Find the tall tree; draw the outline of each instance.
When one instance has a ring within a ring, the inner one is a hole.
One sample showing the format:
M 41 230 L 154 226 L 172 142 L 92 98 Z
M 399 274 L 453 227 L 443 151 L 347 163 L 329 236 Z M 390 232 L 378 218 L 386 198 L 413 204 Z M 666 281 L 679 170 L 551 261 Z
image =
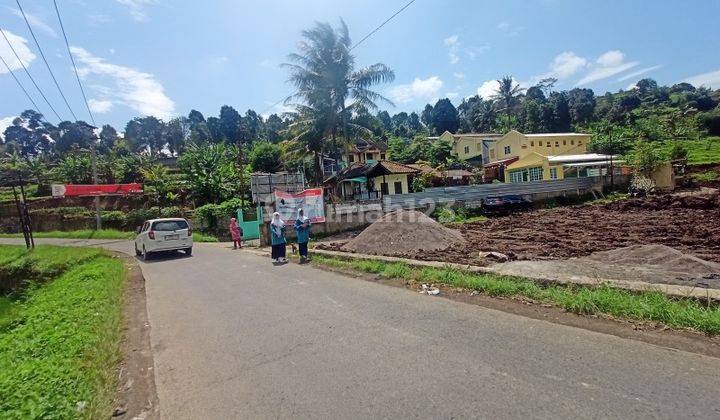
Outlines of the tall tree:
M 421 121 L 426 127 L 430 128 L 432 124 L 432 120 L 433 106 L 430 104 L 426 104 L 421 114 Z
M 571 120 L 573 124 L 585 125 L 589 123 L 593 116 L 596 104 L 594 93 L 591 89 L 585 89 L 575 88 L 567 92 L 568 102 Z
M 519 101 L 519 97 L 521 96 L 525 89 L 515 82 L 512 76 L 505 76 L 502 78 L 497 80 L 498 86 L 496 93 L 493 98 L 501 104 L 502 110 L 506 116 L 506 129 L 508 130 L 512 129 L 512 121 L 511 117 L 515 106 Z
M 165 136 L 165 123 L 154 116 L 148 116 L 144 117 L 137 117 L 128 122 L 125 129 L 125 139 L 134 151 L 141 151 L 148 150 L 152 156 L 159 154 L 166 145 Z
M 167 143 L 167 147 L 171 155 L 174 156 L 179 153 L 182 153 L 190 136 L 191 130 L 191 124 L 188 118 L 181 116 L 172 119 L 165 125 L 165 136 Z
M 349 121 L 355 108 L 362 106 L 370 110 L 377 109 L 377 101 L 383 101 L 391 105 L 391 101 L 372 89 L 377 84 L 394 81 L 394 72 L 384 64 L 378 63 L 359 69 L 355 69 L 355 59 L 351 52 L 352 44 L 346 24 L 341 20 L 337 30 L 327 23 L 318 23 L 312 28 L 302 32 L 303 39 L 298 45 L 299 52 L 288 55 L 289 63 L 284 64 L 290 71 L 289 81 L 296 87 L 297 91 L 286 103 L 294 99 L 299 101 L 304 105 L 327 114 L 322 120 L 326 125 L 329 133 L 333 151 L 338 153 L 337 138 L 340 134 L 345 141 L 350 139 Z
M 432 126 L 439 135 L 447 131 L 453 133 L 457 132 L 459 125 L 458 111 L 454 106 L 449 99 L 445 98 L 437 101 L 437 102 L 433 108 L 432 117 Z
M 7 149 L 11 152 L 15 151 L 20 154 L 23 158 L 27 158 L 49 152 L 51 148 L 51 140 L 57 138 L 58 134 L 57 128 L 51 124 L 43 121 L 43 115 L 31 110 L 26 110 L 13 120 L 11 125 L 7 127 L 4 133 L 4 139 L 0 136 L 0 144 L 5 144 Z
M 119 138 L 117 131 L 115 128 L 108 124 L 103 125 L 99 135 L 100 140 L 99 145 L 102 151 L 105 152 L 112 150 Z
M 202 113 L 194 109 L 190 111 L 188 116 L 188 120 L 190 124 L 190 128 L 189 141 L 195 143 L 203 143 L 207 142 L 211 140 L 211 134 L 206 121 Z
M 265 134 L 265 138 L 272 143 L 278 143 L 281 139 L 281 132 L 286 128 L 287 124 L 276 114 L 271 114 L 268 118 L 264 126 Z

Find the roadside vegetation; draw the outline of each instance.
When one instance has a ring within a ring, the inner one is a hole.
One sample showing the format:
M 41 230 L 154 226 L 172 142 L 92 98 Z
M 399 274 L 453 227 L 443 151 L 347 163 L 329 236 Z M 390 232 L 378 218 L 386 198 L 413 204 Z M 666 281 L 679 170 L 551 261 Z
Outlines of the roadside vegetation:
M 423 268 L 413 267 L 403 263 L 391 263 L 379 261 L 354 259 L 348 260 L 320 255 L 313 255 L 313 262 L 321 265 L 376 274 L 386 278 L 398 278 L 420 283 L 437 283 L 477 291 L 489 296 L 519 298 L 529 299 L 538 303 L 552 304 L 569 312 L 584 315 L 603 315 L 629 320 L 660 323 L 674 328 L 688 328 L 711 335 L 720 334 L 720 306 L 713 304 L 708 305 L 689 299 L 675 299 L 658 292 L 632 292 L 605 285 L 593 288 L 580 286 L 562 285 L 542 285 L 527 279 L 489 274 L 480 274 L 467 272 L 451 268 Z
M 76 239 L 95 239 L 118 240 L 129 240 L 135 238 L 135 232 L 127 232 L 109 229 L 104 229 L 100 230 L 86 230 L 64 231 L 33 232 L 34 238 L 53 238 Z M 216 242 L 219 240 L 214 236 L 197 232 L 193 232 L 193 240 L 197 242 Z M 24 236 L 20 233 L 14 233 L 10 234 L 0 234 L 0 238 L 21 238 Z
M 125 271 L 122 261 L 99 249 L 40 246 L 31 252 L 16 246 L 0 246 L 0 412 L 7 418 L 108 418 L 116 387 L 116 367 L 120 357 L 122 294 Z

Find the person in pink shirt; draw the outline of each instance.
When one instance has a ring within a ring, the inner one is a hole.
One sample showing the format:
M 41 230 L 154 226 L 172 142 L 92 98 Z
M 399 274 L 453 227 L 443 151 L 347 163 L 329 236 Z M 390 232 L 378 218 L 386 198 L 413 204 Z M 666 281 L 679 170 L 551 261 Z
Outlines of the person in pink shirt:
M 231 218 L 229 228 L 231 236 L 233 241 L 234 249 L 241 248 L 242 230 L 237 223 L 236 218 Z

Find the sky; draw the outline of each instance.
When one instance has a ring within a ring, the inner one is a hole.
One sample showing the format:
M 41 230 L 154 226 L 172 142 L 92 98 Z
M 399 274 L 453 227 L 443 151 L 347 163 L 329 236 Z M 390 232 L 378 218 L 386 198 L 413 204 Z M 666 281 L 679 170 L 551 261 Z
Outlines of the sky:
M 354 50 L 357 68 L 380 62 L 395 70 L 395 82 L 375 88 L 395 103 L 380 106 L 391 113 L 421 111 L 425 104 L 448 96 L 457 106 L 466 96 L 492 96 L 497 79 L 508 74 L 527 88 L 546 76 L 558 78 L 557 89 L 592 88 L 597 94 L 631 88 L 638 79 L 650 77 L 665 85 L 683 81 L 720 89 L 720 1 L 508 0 L 417 0 Z M 136 116 L 153 115 L 166 120 L 196 108 L 206 116 L 218 115 L 220 106 L 228 103 L 243 113 L 250 108 L 263 115 L 285 110 L 278 102 L 292 93 L 286 69 L 280 67 L 301 38 L 301 31 L 322 20 L 334 24 L 343 18 L 354 41 L 360 40 L 409 1 L 405 0 L 357 0 L 352 2 L 332 0 L 57 0 L 72 52 L 97 125 L 110 124 L 122 131 L 127 121 Z M 20 0 L 45 56 L 70 106 L 64 104 L 14 0 L 0 0 L 0 26 L 50 103 L 62 120 L 71 119 L 70 108 L 80 119 L 90 121 L 63 39 L 52 0 Z M 22 111 L 34 107 L 0 62 L 0 132 Z M 58 119 L 36 90 L 5 41 L 0 36 L 0 55 L 11 67 L 48 121 L 58 123 Z

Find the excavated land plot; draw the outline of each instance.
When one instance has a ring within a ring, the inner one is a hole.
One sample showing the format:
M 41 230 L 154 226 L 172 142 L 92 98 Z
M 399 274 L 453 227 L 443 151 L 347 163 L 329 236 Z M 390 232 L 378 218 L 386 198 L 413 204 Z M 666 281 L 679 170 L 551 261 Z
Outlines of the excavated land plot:
M 466 264 L 481 265 L 489 263 L 477 257 L 480 251 L 498 251 L 518 260 L 548 260 L 587 256 L 594 252 L 610 250 L 634 245 L 657 244 L 665 245 L 708 261 L 720 262 L 720 195 L 715 193 L 704 196 L 666 195 L 641 199 L 632 199 L 601 205 L 591 205 L 540 210 L 465 224 L 459 229 L 466 240 L 465 244 L 453 245 L 443 250 L 425 250 L 418 252 L 396 252 L 390 255 L 423 260 L 444 261 Z M 320 248 L 349 251 L 342 244 L 336 243 Z
M 705 260 L 720 262 L 720 196 L 716 193 L 708 196 L 679 196 L 669 195 L 640 199 L 632 199 L 601 205 L 592 205 L 549 209 L 503 217 L 464 225 L 462 231 L 468 243 L 466 247 L 452 247 L 444 251 L 415 255 L 414 258 L 465 263 L 476 263 L 478 251 L 495 251 L 507 254 L 513 259 L 530 260 L 559 259 L 586 256 L 598 251 L 604 251 L 633 245 L 656 244 L 666 245 Z

